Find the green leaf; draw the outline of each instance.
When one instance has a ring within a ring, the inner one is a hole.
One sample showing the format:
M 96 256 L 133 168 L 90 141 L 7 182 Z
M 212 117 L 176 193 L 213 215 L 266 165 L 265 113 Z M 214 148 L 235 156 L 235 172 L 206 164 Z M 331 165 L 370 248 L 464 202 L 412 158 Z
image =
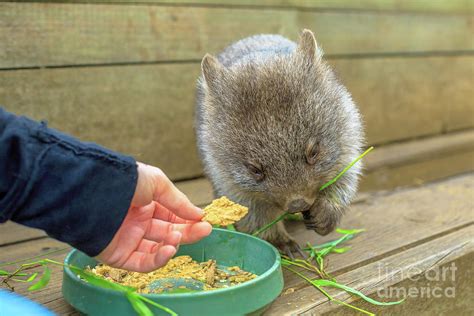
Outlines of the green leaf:
M 319 266 L 319 268 L 321 271 L 324 270 L 324 261 L 323 256 L 317 255 L 316 260 Z
M 13 273 L 11 272 L 9 272 L 5 270 L 0 270 L 0 276 L 7 276 L 11 274 Z M 25 276 L 28 274 L 26 273 L 16 273 L 15 276 Z
M 345 235 L 335 240 L 318 245 L 312 245 L 308 243 L 308 247 L 303 250 L 309 251 L 311 248 L 315 249 L 319 249 L 336 246 L 341 243 L 351 239 L 356 235 L 350 234 L 352 235 Z
M 140 297 L 138 293 L 132 292 L 126 292 L 126 296 L 133 308 L 137 313 L 138 315 L 143 316 L 153 316 L 153 314 L 149 308 L 146 305 L 139 297 Z
M 325 248 L 324 248 L 316 252 L 317 256 L 319 257 L 323 257 L 327 255 L 334 247 L 335 246 L 330 246 Z
M 226 229 L 227 227 L 227 230 L 233 231 L 237 231 L 236 230 L 233 224 L 229 224 L 231 225 L 227 225 Z
M 371 316 L 375 316 L 375 314 L 365 310 L 357 307 L 348 303 L 335 299 L 332 300 L 332 301 L 358 311 L 368 315 Z
M 334 248 L 330 251 L 341 254 L 342 253 L 344 253 L 351 249 L 351 247 L 344 247 L 340 248 Z
M 299 276 L 308 282 L 316 288 L 328 298 L 329 300 L 333 300 L 332 296 L 331 296 L 319 286 L 312 281 L 312 280 L 301 273 L 293 269 L 288 266 L 285 266 L 285 268 Z
M 138 298 L 143 301 L 160 309 L 166 312 L 172 316 L 177 316 L 179 315 L 172 310 L 162 305 L 147 298 L 143 296 L 139 295 Z
M 318 253 L 321 253 L 325 255 L 327 254 L 334 248 L 340 244 L 352 238 L 353 238 L 354 235 L 344 235 L 338 239 L 329 243 L 328 242 L 328 246 L 318 251 Z
M 24 280 L 16 278 L 11 278 L 11 280 L 18 282 L 25 283 L 29 283 L 33 281 L 36 277 L 38 274 L 39 273 L 34 273 L 34 274 L 30 276 L 31 277 L 26 280 Z
M 402 303 L 405 300 L 403 299 L 399 301 L 389 302 L 382 302 L 378 301 L 366 296 L 361 292 L 348 286 L 337 283 L 329 280 L 320 279 L 318 280 L 312 280 L 316 285 L 321 286 L 326 286 L 338 288 L 358 296 L 368 302 L 374 305 L 384 306 L 395 305 Z
M 362 232 L 366 231 L 364 230 L 366 229 L 353 229 L 349 230 L 338 228 L 337 227 L 336 232 L 343 234 L 349 234 L 351 235 L 356 234 Z
M 31 275 L 26 281 L 27 282 L 31 282 L 37 277 L 38 273 L 35 273 Z
M 42 257 L 64 251 L 69 250 L 72 248 L 69 246 L 64 248 L 63 248 L 40 254 L 40 255 L 35 256 L 23 259 L 17 260 L 18 261 L 7 262 L 0 265 L 0 267 L 8 266 L 27 261 L 30 261 L 37 258 Z
M 30 291 L 34 291 L 39 290 L 43 288 L 48 284 L 50 280 L 51 272 L 50 268 L 46 265 L 44 265 L 44 269 L 43 274 L 38 282 L 34 284 L 27 289 Z
M 70 265 L 69 267 L 75 274 L 79 276 L 84 280 L 91 284 L 99 287 L 104 288 L 120 291 L 122 292 L 135 291 L 136 289 L 132 287 L 126 286 L 111 282 L 107 280 L 85 271 L 84 270 L 77 267 L 73 266 Z
M 284 219 L 288 214 L 288 213 L 284 212 L 286 213 L 284 213 L 271 222 L 269 224 L 265 225 L 256 231 L 251 235 L 256 236 L 257 236 L 261 233 L 265 231 L 278 222 Z

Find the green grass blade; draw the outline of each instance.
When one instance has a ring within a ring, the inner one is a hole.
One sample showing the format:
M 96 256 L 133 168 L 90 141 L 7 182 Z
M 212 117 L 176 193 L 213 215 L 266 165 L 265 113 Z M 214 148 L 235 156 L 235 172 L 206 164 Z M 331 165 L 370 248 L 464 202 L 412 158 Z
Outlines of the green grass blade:
M 331 252 L 335 247 L 349 239 L 353 238 L 353 235 L 345 235 L 332 242 L 330 242 L 328 246 L 324 248 L 323 248 L 316 253 L 318 253 L 323 256 L 324 256 Z
M 12 274 L 12 273 L 5 270 L 0 270 L 0 276 L 7 276 L 11 274 Z M 16 273 L 15 276 L 26 276 L 29 274 L 25 273 Z
M 364 229 L 350 229 L 350 230 L 338 228 L 337 227 L 336 232 L 337 232 L 341 234 L 347 234 L 351 235 L 361 233 L 359 232 L 363 232 L 366 230 Z
M 323 271 L 324 269 L 324 260 L 323 256 L 318 255 L 316 258 L 316 260 L 319 265 L 319 270 Z
M 94 275 L 79 268 L 71 265 L 68 267 L 76 274 L 86 281 L 96 286 L 110 289 L 115 290 L 126 293 L 127 297 L 135 310 L 141 315 L 149 315 L 147 310 L 153 315 L 149 309 L 142 301 L 143 301 L 161 309 L 171 315 L 175 316 L 177 315 L 175 312 L 168 308 L 144 297 L 135 292 L 136 290 L 135 288 L 114 283 L 107 280 Z M 139 303 L 136 303 L 138 299 Z M 144 306 L 146 310 L 142 307 Z
M 99 287 L 104 288 L 115 290 L 123 292 L 135 291 L 136 289 L 132 287 L 126 286 L 111 282 L 103 278 L 97 276 L 91 273 L 85 271 L 77 267 L 71 265 L 67 266 L 77 275 L 81 277 L 84 280 L 91 284 Z
M 310 279 L 301 273 L 287 266 L 283 267 L 285 268 L 299 276 L 319 290 L 322 293 L 330 300 L 333 300 L 332 296 L 321 288 L 319 285 L 315 284 L 313 280 Z
M 12 281 L 23 283 L 28 283 L 27 280 L 25 280 L 14 278 L 9 279 Z
M 36 272 L 32 274 L 26 281 L 27 282 L 31 282 L 38 276 L 38 272 L 37 274 Z
M 335 299 L 332 301 L 342 305 L 358 311 L 362 313 L 366 314 L 370 316 L 375 316 L 375 314 L 365 310 L 357 307 L 348 303 Z
M 45 265 L 44 264 L 44 269 L 43 274 L 38 282 L 34 284 L 27 289 L 30 291 L 36 291 L 41 289 L 45 287 L 49 283 L 51 275 L 51 271 L 49 267 Z
M 48 252 L 35 256 L 27 258 L 14 261 L 1 264 L 0 267 L 8 266 L 13 265 L 27 261 L 30 261 L 37 258 L 44 257 L 51 254 L 54 254 L 68 250 L 72 248 L 69 246 L 67 247 L 66 247 Z
M 374 305 L 384 306 L 395 305 L 402 303 L 405 300 L 403 299 L 399 301 L 389 302 L 382 302 L 378 301 L 366 296 L 361 292 L 348 286 L 340 284 L 339 283 L 328 280 L 321 279 L 319 280 L 313 280 L 313 283 L 314 282 L 320 286 L 326 286 L 338 288 L 350 293 L 358 296 L 368 302 Z
M 268 224 L 263 226 L 263 227 L 259 229 L 252 234 L 253 236 L 257 236 L 261 233 L 265 231 L 278 222 L 284 219 L 288 214 L 288 213 L 284 212 L 286 213 L 284 213 Z
M 138 315 L 143 316 L 153 316 L 153 314 L 151 311 L 141 299 L 140 301 L 140 295 L 134 292 L 126 292 L 126 296 L 133 308 L 137 313 Z
M 335 240 L 331 241 L 318 245 L 312 245 L 308 244 L 308 247 L 303 250 L 309 251 L 312 247 L 312 249 L 322 249 L 330 247 L 334 247 L 340 244 L 341 243 L 351 239 L 355 236 L 351 234 L 352 235 L 345 235 Z
M 321 191 L 325 189 L 334 183 L 341 177 L 356 163 L 366 155 L 372 150 L 375 148 L 373 146 L 369 148 L 363 153 L 359 156 L 347 166 L 334 178 L 323 185 L 319 190 Z
M 351 249 L 351 247 L 342 247 L 340 248 L 334 248 L 330 251 L 333 252 L 340 254 L 344 253 Z
M 162 310 L 166 312 L 172 316 L 176 316 L 179 315 L 172 310 L 162 305 L 147 298 L 143 296 L 139 295 L 139 299 Z
M 303 249 L 306 251 L 308 251 L 311 249 L 320 249 L 328 247 L 334 245 L 334 243 L 338 242 L 340 240 L 338 239 L 336 240 L 335 240 L 318 245 L 314 245 L 308 244 L 308 247 Z M 346 235 L 345 239 L 342 241 L 346 241 L 354 237 L 354 235 Z
M 300 261 L 302 262 L 296 262 L 285 258 L 281 258 L 281 265 L 284 266 L 296 266 L 312 272 L 317 272 L 315 273 L 321 274 L 321 273 L 316 267 L 311 265 L 307 262 L 303 260 Z

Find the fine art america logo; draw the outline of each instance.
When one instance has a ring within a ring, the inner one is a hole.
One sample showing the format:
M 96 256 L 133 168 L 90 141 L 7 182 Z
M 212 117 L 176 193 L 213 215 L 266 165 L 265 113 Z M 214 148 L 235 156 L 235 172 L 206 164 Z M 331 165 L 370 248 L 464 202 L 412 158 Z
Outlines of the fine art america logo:
M 378 288 L 377 295 L 382 298 L 400 299 L 405 298 L 439 298 L 444 297 L 451 298 L 455 298 L 455 289 L 454 285 L 455 281 L 457 267 L 453 261 L 449 266 L 435 267 L 425 270 L 415 267 L 404 270 L 385 267 L 379 263 L 379 277 L 385 281 L 394 281 L 395 284 L 400 281 L 408 279 L 415 282 L 408 286 L 392 286 L 385 288 Z

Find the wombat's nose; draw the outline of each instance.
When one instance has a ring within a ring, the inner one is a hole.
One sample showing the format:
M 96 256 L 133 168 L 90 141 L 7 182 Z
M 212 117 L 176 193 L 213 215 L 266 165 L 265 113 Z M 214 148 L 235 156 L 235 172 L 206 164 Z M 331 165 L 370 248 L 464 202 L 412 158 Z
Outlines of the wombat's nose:
M 298 199 L 290 202 L 288 206 L 288 211 L 292 213 L 300 212 L 308 210 L 311 206 L 311 205 L 306 202 L 306 201 L 302 199 Z

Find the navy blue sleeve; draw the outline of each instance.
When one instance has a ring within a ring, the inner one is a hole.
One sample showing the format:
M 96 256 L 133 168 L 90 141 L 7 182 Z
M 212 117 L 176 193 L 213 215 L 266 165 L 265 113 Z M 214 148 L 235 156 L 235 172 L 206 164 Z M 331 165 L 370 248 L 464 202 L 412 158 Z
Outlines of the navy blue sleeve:
M 0 108 L 0 223 L 9 220 L 46 231 L 49 236 L 67 243 L 91 256 L 99 254 L 109 243 L 122 223 L 131 202 L 137 182 L 137 165 L 133 158 L 119 154 L 91 143 L 86 143 L 47 127 L 45 123 L 38 123 L 29 119 L 11 114 Z

